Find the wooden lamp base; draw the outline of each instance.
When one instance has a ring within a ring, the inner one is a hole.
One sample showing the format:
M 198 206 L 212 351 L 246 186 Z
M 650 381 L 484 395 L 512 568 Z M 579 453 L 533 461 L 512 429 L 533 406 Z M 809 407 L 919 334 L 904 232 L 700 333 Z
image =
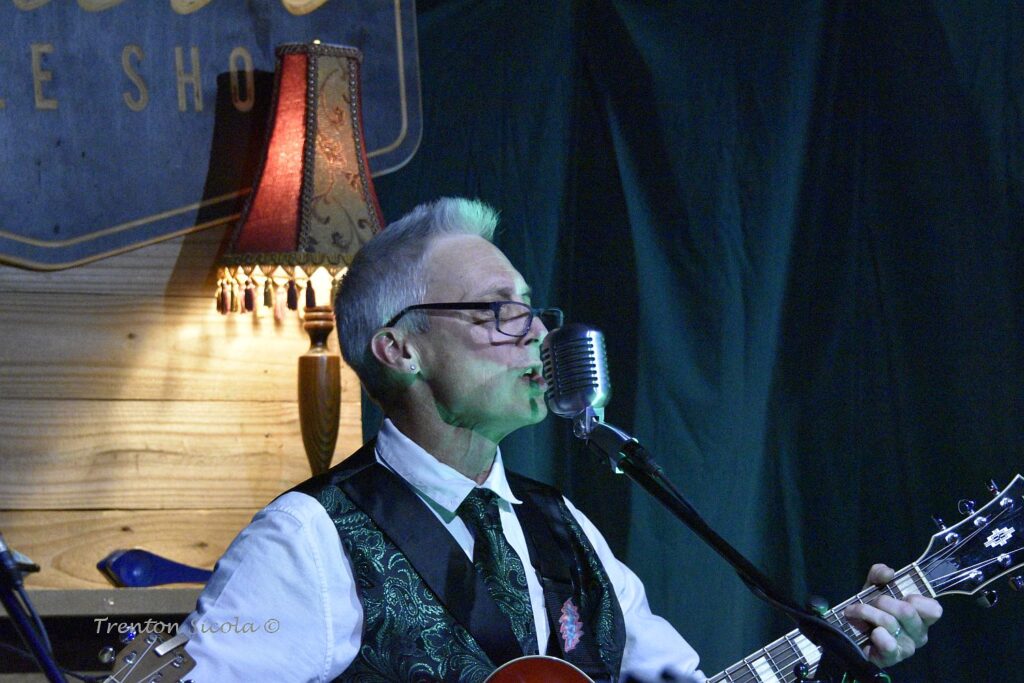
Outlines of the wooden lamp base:
M 334 328 L 334 315 L 332 306 L 305 307 L 305 320 L 304 327 L 311 340 L 310 349 L 298 359 L 298 390 L 300 425 L 305 450 L 313 475 L 322 473 L 330 467 L 338 435 L 341 399 L 340 382 L 340 356 L 327 348 L 327 341 Z

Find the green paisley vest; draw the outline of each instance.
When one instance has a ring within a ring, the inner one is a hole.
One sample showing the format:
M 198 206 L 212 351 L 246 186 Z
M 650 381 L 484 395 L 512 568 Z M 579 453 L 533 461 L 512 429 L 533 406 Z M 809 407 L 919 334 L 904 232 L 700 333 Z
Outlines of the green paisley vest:
M 481 682 L 499 665 L 522 655 L 507 618 L 500 612 L 468 558 L 447 530 L 404 481 L 375 460 L 373 441 L 339 465 L 295 488 L 319 500 L 334 523 L 351 564 L 364 615 L 361 645 L 357 657 L 337 681 L 368 682 Z M 547 654 L 568 660 L 596 680 L 617 680 L 625 638 L 622 614 L 613 589 L 592 546 L 554 488 L 508 472 L 512 492 L 525 503 L 514 507 L 526 534 L 533 565 L 540 575 L 551 631 Z

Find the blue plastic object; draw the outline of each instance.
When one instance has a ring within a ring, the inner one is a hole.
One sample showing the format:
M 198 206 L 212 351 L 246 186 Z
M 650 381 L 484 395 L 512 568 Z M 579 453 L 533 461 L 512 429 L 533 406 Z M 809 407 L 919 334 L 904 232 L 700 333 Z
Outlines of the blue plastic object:
M 97 568 L 117 587 L 145 587 L 176 583 L 206 583 L 212 574 L 211 570 L 206 570 L 182 564 L 141 549 L 124 549 L 114 551 L 97 564 Z

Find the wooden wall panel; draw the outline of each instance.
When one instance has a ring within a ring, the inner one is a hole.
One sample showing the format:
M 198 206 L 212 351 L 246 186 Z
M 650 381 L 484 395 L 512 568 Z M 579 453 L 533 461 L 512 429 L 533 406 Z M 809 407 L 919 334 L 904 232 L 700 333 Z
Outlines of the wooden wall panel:
M 42 567 L 43 571 L 29 576 L 25 584 L 31 588 L 108 588 L 112 586 L 94 565 L 113 550 L 140 547 L 191 565 L 211 568 L 227 546 L 253 514 L 246 510 L 192 510 L 175 514 L 157 511 L 134 511 L 104 510 L 64 512 L 0 511 L 0 524 L 8 544 L 30 557 Z
M 33 401 L 0 400 L 0 442 L 6 455 L 0 485 L 0 500 L 5 508 L 45 510 L 86 509 L 257 508 L 310 474 L 297 423 L 296 402 Z M 338 443 L 358 444 L 361 432 L 359 403 L 344 403 Z M 350 452 L 339 448 L 340 458 Z
M 211 299 L 75 293 L 60 294 L 27 292 L 7 297 L 0 310 L 0 398 L 80 398 L 101 399 L 296 401 L 297 358 L 309 347 L 309 340 L 294 312 L 280 325 L 270 316 L 257 320 L 252 314 L 223 316 L 215 311 Z M 359 402 L 359 384 L 353 372 L 345 366 L 342 376 L 342 400 Z M 337 351 L 336 334 L 329 343 Z
M 29 555 L 44 568 L 27 583 L 36 588 L 98 588 L 107 585 L 94 564 L 115 548 L 142 547 L 189 564 L 211 567 L 240 528 L 271 498 L 309 476 L 299 428 L 296 389 L 297 358 L 310 344 L 293 312 L 284 324 L 250 315 L 220 316 L 213 302 L 215 262 L 226 232 L 218 227 L 65 271 L 38 273 L 0 265 L 0 430 L 0 527 L 11 546 Z M 346 455 L 361 445 L 359 387 L 352 371 L 342 366 L 343 404 L 337 454 Z

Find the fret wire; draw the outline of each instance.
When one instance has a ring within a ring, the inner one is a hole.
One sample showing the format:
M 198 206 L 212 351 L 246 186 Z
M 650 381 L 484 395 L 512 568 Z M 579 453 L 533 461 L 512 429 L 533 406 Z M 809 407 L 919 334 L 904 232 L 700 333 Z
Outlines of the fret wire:
M 916 569 L 916 567 L 912 567 L 916 571 L 908 571 L 908 575 L 910 578 L 912 583 L 918 590 L 921 594 L 925 595 L 925 587 L 923 584 L 923 580 Z
M 744 662 L 739 662 L 727 668 L 726 673 L 730 681 L 736 681 L 737 679 L 733 677 L 733 673 L 739 675 L 743 667 Z
M 857 636 L 857 629 L 843 616 L 841 612 L 833 611 L 832 613 L 836 618 L 837 622 L 836 624 L 842 632 L 848 636 L 853 637 Z
M 735 678 L 728 679 L 731 681 L 736 681 L 736 683 L 744 683 L 751 680 L 749 677 L 751 672 L 745 671 L 741 671 L 737 670 L 734 672 Z
M 907 594 L 900 585 L 900 580 L 906 578 L 910 580 L 911 584 L 916 588 L 919 593 L 924 594 L 922 587 L 918 585 L 914 565 L 909 565 L 897 572 L 892 582 L 887 585 L 893 597 L 897 599 L 904 599 Z
M 739 678 L 739 676 L 743 675 L 747 672 L 742 672 L 735 666 L 734 666 L 729 668 L 733 669 L 731 674 L 727 672 L 727 676 L 729 681 L 733 683 L 741 682 L 747 679 Z
M 747 671 L 754 681 L 760 681 L 760 678 L 757 674 L 752 665 L 749 661 L 749 658 L 745 658 L 742 660 L 747 670 Z
M 829 612 L 825 619 L 825 620 L 833 625 L 841 628 L 844 624 L 845 619 L 842 615 L 834 610 Z
M 803 655 L 791 637 L 793 633 L 797 633 L 794 631 L 784 636 L 785 641 L 793 652 L 797 660 L 804 661 Z
M 752 665 L 751 660 L 755 658 L 755 654 L 747 657 L 737 664 L 741 667 L 741 681 L 753 681 L 760 683 L 761 679 Z
M 877 588 L 872 586 L 864 590 L 857 594 L 856 599 L 860 604 L 869 604 L 875 598 L 877 593 L 879 592 Z M 845 621 L 849 629 L 847 634 L 856 642 L 860 639 L 865 640 L 869 637 L 869 633 L 863 633 L 856 627 L 847 620 Z
M 785 636 L 785 640 L 789 644 L 795 655 L 794 664 L 797 662 L 807 665 L 812 673 L 816 670 L 816 666 L 820 661 L 821 650 L 815 645 L 808 640 L 809 645 L 819 653 L 819 658 L 813 663 L 808 660 L 803 650 L 796 641 L 796 638 L 803 638 L 798 630 L 791 632 Z M 791 672 L 794 666 L 789 666 Z M 795 672 L 792 680 L 796 679 Z
M 803 657 L 792 649 L 792 644 L 784 637 L 769 645 L 766 651 L 774 648 L 777 652 L 770 657 L 775 663 L 779 673 L 788 678 L 791 674 L 792 668 L 796 661 L 803 661 Z
M 762 650 L 765 656 L 765 660 L 773 671 L 777 678 L 781 671 L 771 654 L 770 646 Z
M 757 659 L 756 655 L 752 655 L 743 659 L 746 666 L 749 679 L 757 683 L 761 683 L 762 680 L 753 665 L 751 660 Z
M 844 620 L 843 625 L 843 632 L 853 640 L 856 642 L 859 639 L 866 637 L 859 629 L 847 620 Z
M 709 680 L 727 681 L 731 683 L 742 683 L 734 674 L 741 675 L 755 681 L 762 681 L 751 661 L 760 658 L 755 655 L 762 655 L 777 677 L 782 676 L 785 683 L 797 680 L 792 670 L 797 662 L 808 664 L 804 654 L 792 639 L 800 635 L 798 631 L 793 631 L 769 645 L 756 654 L 746 658 L 725 670 L 720 676 Z M 870 635 L 861 632 L 842 615 L 844 608 L 855 602 L 866 604 L 884 592 L 888 592 L 894 598 L 901 599 L 903 592 L 896 583 L 897 579 L 908 576 L 922 594 L 934 594 L 920 569 L 913 564 L 897 573 L 892 581 L 881 587 L 869 587 L 831 610 L 822 617 L 833 626 L 839 628 L 854 641 L 860 643 L 868 639 Z M 772 652 L 772 647 L 781 648 L 781 652 Z M 792 661 L 788 661 L 791 655 Z
M 793 683 L 797 680 L 794 668 L 797 663 L 802 663 L 814 668 L 807 660 L 802 649 L 797 645 L 794 639 L 802 635 L 796 630 L 784 635 L 758 652 L 736 663 L 709 681 L 726 681 L 730 683 L 742 683 L 747 680 L 763 683 L 761 678 L 752 662 L 762 659 L 773 671 L 774 675 L 785 683 Z M 825 621 L 840 629 L 859 645 L 869 638 L 870 633 L 863 633 L 841 614 L 845 608 L 854 603 L 867 604 L 885 592 L 897 599 L 902 599 L 906 594 L 897 582 L 902 578 L 909 578 L 913 586 L 923 595 L 936 595 L 921 569 L 914 563 L 897 572 L 892 581 L 881 587 L 871 586 L 821 616 Z M 810 645 L 820 652 L 820 648 L 809 641 Z

